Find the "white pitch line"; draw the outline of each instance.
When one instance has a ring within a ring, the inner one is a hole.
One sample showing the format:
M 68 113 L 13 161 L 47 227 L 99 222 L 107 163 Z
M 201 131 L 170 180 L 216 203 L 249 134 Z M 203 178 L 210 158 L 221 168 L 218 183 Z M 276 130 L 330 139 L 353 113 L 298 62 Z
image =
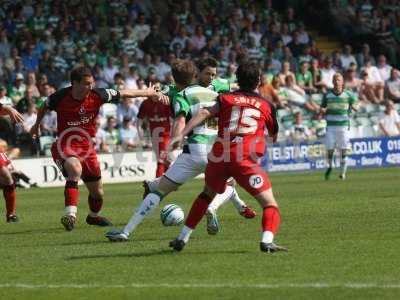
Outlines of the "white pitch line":
M 150 288 L 168 288 L 172 289 L 179 288 L 191 289 L 202 288 L 208 289 L 221 288 L 233 288 L 240 289 L 244 288 L 267 289 L 293 288 L 308 289 L 325 289 L 334 288 L 357 289 L 369 289 L 373 288 L 380 289 L 400 289 L 400 284 L 389 284 L 367 283 L 309 283 L 265 284 L 211 284 L 203 283 L 195 284 L 197 283 L 189 284 L 172 284 L 168 283 L 152 284 L 141 283 L 105 285 L 95 284 L 36 284 L 14 283 L 0 283 L 0 289 L 5 288 L 30 289 L 68 289 L 72 288 L 77 289 L 95 289 L 99 288 L 116 289 L 120 289 L 139 288 L 143 289 Z

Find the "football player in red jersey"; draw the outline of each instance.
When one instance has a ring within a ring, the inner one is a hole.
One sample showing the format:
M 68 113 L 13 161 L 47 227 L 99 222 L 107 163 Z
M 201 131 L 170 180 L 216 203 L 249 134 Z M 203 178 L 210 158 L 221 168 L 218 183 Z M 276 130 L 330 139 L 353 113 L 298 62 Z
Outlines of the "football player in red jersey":
M 206 212 L 208 206 L 217 193 L 224 193 L 227 179 L 232 177 L 250 194 L 258 201 L 263 210 L 262 225 L 263 231 L 260 246 L 261 251 L 267 252 L 286 251 L 286 248 L 276 245 L 273 240 L 278 230 L 280 222 L 280 215 L 277 202 L 274 197 L 268 176 L 259 164 L 259 159 L 264 155 L 266 143 L 264 134 L 266 129 L 275 142 L 278 131 L 278 126 L 273 105 L 259 95 L 254 92 L 260 82 L 260 71 L 256 63 L 247 62 L 240 65 L 236 73 L 240 89 L 235 92 L 220 95 L 216 104 L 210 108 L 201 109 L 197 115 L 189 121 L 178 140 L 179 141 L 196 126 L 208 118 L 218 117 L 218 137 L 208 157 L 208 162 L 205 173 L 205 187 L 194 202 L 179 236 L 174 240 L 170 242 L 170 247 L 177 251 L 181 251 L 187 243 L 192 232 Z
M 8 166 L 11 163 L 6 154 L 7 153 L 0 152 L 0 186 L 3 190 L 3 195 L 5 199 L 6 205 L 6 221 L 10 223 L 13 222 L 18 222 L 18 218 L 16 215 L 16 189 L 15 184 Z M 19 112 L 12 108 L 8 106 L 4 106 L 0 104 L 0 116 L 9 116 L 12 122 L 19 123 L 23 123 L 23 117 Z
M 149 125 L 152 141 L 152 145 L 156 155 L 157 161 L 156 177 L 162 176 L 169 166 L 170 162 L 167 157 L 167 149 L 170 141 L 171 123 L 171 118 L 172 118 L 170 105 L 165 104 L 152 98 L 149 98 L 142 102 L 137 116 L 139 120 L 138 124 L 138 131 L 141 138 L 143 140 L 142 128 L 143 122 L 147 121 Z
M 90 225 L 105 226 L 111 225 L 110 221 L 99 215 L 103 202 L 103 188 L 101 178 L 101 172 L 94 145 L 96 129 L 95 120 L 103 103 L 117 101 L 122 97 L 149 97 L 153 96 L 159 98 L 165 97 L 152 87 L 145 90 L 122 90 L 118 91 L 113 89 L 94 88 L 94 79 L 89 68 L 79 67 L 71 71 L 71 87 L 64 88 L 49 96 L 48 100 L 38 114 L 37 120 L 30 132 L 35 138 L 38 134 L 38 129 L 46 110 L 53 110 L 57 112 L 58 137 L 51 149 L 53 159 L 62 172 L 66 179 L 64 194 L 65 204 L 65 213 L 60 221 L 68 232 L 73 229 L 76 221 L 77 207 L 79 199 L 78 181 L 82 179 L 89 191 L 88 200 L 90 211 L 85 221 Z

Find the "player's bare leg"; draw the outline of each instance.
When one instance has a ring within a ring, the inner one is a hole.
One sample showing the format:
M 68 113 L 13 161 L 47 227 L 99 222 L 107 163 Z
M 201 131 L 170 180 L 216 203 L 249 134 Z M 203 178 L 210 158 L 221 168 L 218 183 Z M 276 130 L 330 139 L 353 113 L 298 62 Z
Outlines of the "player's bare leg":
M 341 170 L 340 179 L 344 180 L 346 179 L 347 165 L 347 155 L 349 150 L 347 149 L 342 149 L 341 152 L 341 162 L 340 160 Z
M 146 196 L 143 200 L 138 208 L 134 210 L 134 214 L 129 221 L 122 231 L 120 230 L 113 230 L 106 233 L 106 237 L 111 241 L 127 241 L 130 235 L 144 219 L 146 217 L 158 206 L 164 196 L 175 190 L 180 186 L 177 183 L 173 182 L 163 175 L 159 180 L 156 189 L 152 189 Z
M 181 251 L 189 240 L 191 234 L 197 225 L 201 220 L 205 214 L 209 205 L 212 200 L 216 195 L 216 194 L 212 189 L 207 186 L 205 186 L 202 193 L 200 193 L 193 203 L 180 234 L 177 238 L 170 242 L 169 246 L 176 251 Z
M 16 191 L 15 184 L 12 177 L 11 173 L 7 167 L 8 166 L 1 166 L 0 169 L 0 183 L 2 187 L 3 191 L 3 195 L 5 199 L 6 209 L 6 220 L 9 224 L 10 223 L 18 222 L 18 218 L 16 214 Z
M 90 211 L 86 219 L 86 223 L 90 225 L 103 226 L 112 226 L 112 223 L 108 219 L 104 217 L 99 215 L 103 204 L 103 200 L 104 194 L 102 180 L 98 179 L 93 181 L 86 181 L 85 184 L 89 192 L 88 201 Z
M 260 205 L 263 209 L 262 226 L 263 230 L 262 237 L 260 244 L 260 249 L 261 251 L 270 253 L 280 251 L 287 251 L 286 247 L 279 246 L 274 243 L 274 238 L 279 228 L 280 222 L 280 214 L 279 210 L 278 205 L 275 199 L 271 187 L 267 190 L 262 192 L 255 196 Z
M 324 175 L 325 176 L 325 180 L 329 180 L 332 170 L 333 166 L 334 150 L 335 149 L 331 149 L 327 150 L 327 161 L 328 167 Z
M 64 196 L 65 204 L 64 215 L 61 219 L 61 222 L 67 231 L 70 231 L 74 228 L 76 220 L 77 208 L 79 200 L 79 193 L 78 182 L 81 176 L 82 172 L 82 167 L 80 161 L 75 157 L 70 157 L 65 160 L 63 167 L 67 174 L 67 178 L 64 191 Z

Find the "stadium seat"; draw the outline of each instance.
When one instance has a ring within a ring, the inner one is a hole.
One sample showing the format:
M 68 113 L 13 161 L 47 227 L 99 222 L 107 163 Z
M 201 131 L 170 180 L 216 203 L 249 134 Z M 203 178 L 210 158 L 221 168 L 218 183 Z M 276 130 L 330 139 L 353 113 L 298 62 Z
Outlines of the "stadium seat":
M 359 138 L 360 136 L 360 132 L 359 127 L 355 126 L 351 126 L 353 127 L 350 127 L 350 138 Z
M 371 120 L 367 117 L 357 117 L 356 121 L 358 125 L 364 126 L 368 126 L 372 125 Z
M 376 133 L 373 127 L 371 126 L 360 126 L 359 128 L 361 135 L 360 137 L 373 137 L 377 134 Z

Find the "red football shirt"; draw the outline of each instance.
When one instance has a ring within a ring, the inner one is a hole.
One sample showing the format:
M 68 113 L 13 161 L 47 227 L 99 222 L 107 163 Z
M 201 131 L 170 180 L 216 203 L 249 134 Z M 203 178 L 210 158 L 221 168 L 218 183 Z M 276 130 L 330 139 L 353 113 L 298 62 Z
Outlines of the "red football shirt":
M 153 101 L 149 99 L 145 99 L 147 100 L 143 101 L 139 109 L 138 118 L 143 119 L 147 119 L 150 127 L 151 135 L 157 134 L 156 131 L 157 129 L 161 133 L 158 133 L 159 136 L 170 136 L 171 126 L 170 120 L 171 116 L 171 109 L 169 105 L 166 105 L 158 101 Z
M 213 147 L 213 152 L 218 158 L 224 153 L 230 152 L 230 158 L 238 157 L 245 158 L 251 155 L 255 154 L 259 157 L 263 156 L 265 151 L 265 128 L 270 136 L 275 135 L 278 131 L 278 125 L 275 110 L 272 104 L 258 94 L 239 91 L 236 92 L 223 94 L 218 97 L 219 104 L 218 125 L 218 138 Z
M 120 96 L 118 91 L 110 89 L 92 89 L 87 96 L 83 100 L 74 99 L 72 96 L 72 88 L 68 87 L 60 90 L 49 96 L 48 100 L 46 105 L 48 109 L 56 111 L 57 115 L 57 123 L 58 137 L 61 141 L 62 145 L 67 145 L 73 147 L 85 147 L 91 144 L 92 140 L 95 136 L 96 132 L 95 120 L 103 103 L 119 100 Z

